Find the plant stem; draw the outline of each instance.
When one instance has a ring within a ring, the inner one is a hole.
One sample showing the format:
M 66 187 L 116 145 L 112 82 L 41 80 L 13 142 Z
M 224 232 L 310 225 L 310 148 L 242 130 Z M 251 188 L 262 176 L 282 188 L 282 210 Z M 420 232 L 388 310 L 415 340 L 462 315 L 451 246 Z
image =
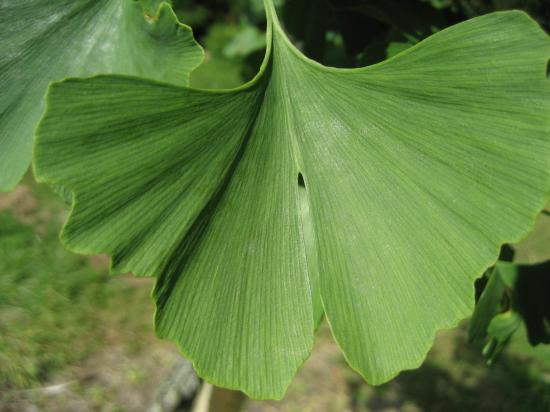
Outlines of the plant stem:
M 239 412 L 246 398 L 246 397 L 242 392 L 228 389 L 220 388 L 204 382 L 195 402 L 192 412 Z

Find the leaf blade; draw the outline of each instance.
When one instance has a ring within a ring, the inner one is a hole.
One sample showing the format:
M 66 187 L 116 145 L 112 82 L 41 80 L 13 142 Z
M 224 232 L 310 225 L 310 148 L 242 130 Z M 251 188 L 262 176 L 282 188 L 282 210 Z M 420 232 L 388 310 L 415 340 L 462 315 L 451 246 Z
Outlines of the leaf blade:
M 49 82 L 71 76 L 86 76 L 101 72 L 137 75 L 183 85 L 187 83 L 188 73 L 202 61 L 202 51 L 193 38 L 190 28 L 180 23 L 169 5 L 163 2 L 152 14 L 140 0 L 105 0 L 95 1 L 89 0 L 67 1 L 26 0 L 20 1 L 7 0 L 0 5 L 0 36 L 4 51 L 0 56 L 0 87 L 3 91 L 0 100 L 0 190 L 7 191 L 15 186 L 28 167 L 31 157 L 33 132 L 43 109 L 42 100 Z
M 544 71 L 550 52 L 548 38 L 522 13 L 499 13 L 478 18 L 441 32 L 385 62 L 362 69 L 329 69 L 309 60 L 294 49 L 278 25 L 272 8 L 267 8 L 273 33 L 262 69 L 253 81 L 233 91 L 211 92 L 173 87 L 119 76 L 69 81 L 52 87 L 47 112 L 38 131 L 35 169 L 39 179 L 69 186 L 77 195 L 64 237 L 68 246 L 81 252 L 109 252 L 115 256 L 115 271 L 130 270 L 157 276 L 157 329 L 161 335 L 178 341 L 202 374 L 219 385 L 240 389 L 255 397 L 280 397 L 296 369 L 307 355 L 322 308 L 349 363 L 373 384 L 388 380 L 401 370 L 419 365 L 439 328 L 452 326 L 471 311 L 474 299 L 473 280 L 496 260 L 500 244 L 517 240 L 526 233 L 545 202 L 550 183 L 549 90 Z M 101 210 L 111 204 L 129 208 L 145 199 L 140 207 L 128 213 L 120 227 Z M 173 166 L 170 173 L 157 169 L 157 180 L 145 180 L 155 164 Z M 203 198 L 176 194 L 202 187 Z M 161 212 L 167 202 L 175 213 L 172 220 Z M 135 230 L 148 247 L 135 247 Z M 94 156 L 96 144 L 104 148 L 105 158 Z M 152 194 L 146 199 L 138 188 L 144 184 Z M 105 94 L 101 101 L 94 101 L 92 90 Z M 158 187 L 168 188 L 157 204 Z M 172 173 L 182 177 L 180 184 L 173 184 Z M 130 126 L 140 117 L 145 119 L 138 128 Z M 164 222 L 161 230 L 154 226 L 155 219 Z M 122 109 L 123 117 L 111 114 Z

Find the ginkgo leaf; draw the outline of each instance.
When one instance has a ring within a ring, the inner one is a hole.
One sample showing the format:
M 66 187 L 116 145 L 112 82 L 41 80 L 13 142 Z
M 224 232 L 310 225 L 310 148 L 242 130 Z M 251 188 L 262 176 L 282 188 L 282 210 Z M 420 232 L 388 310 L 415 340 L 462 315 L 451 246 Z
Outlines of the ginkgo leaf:
M 532 265 L 521 265 L 505 262 L 498 262 L 497 268 L 509 289 L 513 291 L 512 303 L 514 308 L 521 316 L 525 323 L 529 340 L 532 345 L 543 343 L 550 344 L 550 261 L 548 261 Z
M 241 389 L 254 398 L 280 398 L 297 369 L 310 353 L 315 328 L 323 312 L 349 364 L 375 385 L 421 363 L 438 329 L 452 326 L 472 312 L 474 297 L 473 281 L 497 259 L 500 244 L 517 241 L 529 231 L 550 190 L 550 88 L 544 74 L 550 52 L 550 40 L 530 18 L 521 12 L 497 13 L 480 17 L 443 30 L 387 61 L 362 69 L 333 69 L 305 58 L 289 41 L 279 23 L 271 1 L 267 0 L 268 28 L 266 58 L 256 78 L 238 89 L 221 91 L 198 90 L 121 76 L 103 76 L 62 81 L 49 89 L 47 109 L 37 132 L 34 171 L 39 180 L 68 187 L 75 195 L 71 213 L 61 238 L 74 252 L 112 254 L 112 271 L 156 276 L 157 334 L 176 341 L 202 377 L 218 385 Z
M 49 82 L 71 76 L 86 76 L 96 73 L 116 73 L 140 76 L 186 86 L 190 71 L 201 62 L 203 51 L 194 40 L 191 29 L 179 22 L 168 3 L 162 3 L 156 8 L 152 0 L 2 0 L 0 4 L 0 42 L 2 49 L 0 56 L 0 123 L 0 190 L 9 190 L 15 186 L 28 167 L 31 157 L 33 133 L 43 109 L 43 99 Z

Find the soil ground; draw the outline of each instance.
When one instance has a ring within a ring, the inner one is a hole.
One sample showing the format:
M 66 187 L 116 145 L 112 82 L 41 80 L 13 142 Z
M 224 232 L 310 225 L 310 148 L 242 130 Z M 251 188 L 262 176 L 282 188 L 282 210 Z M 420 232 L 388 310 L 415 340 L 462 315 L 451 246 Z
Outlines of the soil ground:
M 148 411 L 160 384 L 168 375 L 178 356 L 174 345 L 157 339 L 152 330 L 153 305 L 149 295 L 152 284 L 151 279 L 137 279 L 129 275 L 114 277 L 106 275 L 108 259 L 103 256 L 77 257 L 63 250 L 56 236 L 66 215 L 66 206 L 43 187 L 28 182 L 10 194 L 0 196 L 0 361 L 0 412 L 58 411 L 63 412 L 113 411 Z M 441 332 L 423 367 L 415 371 L 405 372 L 389 383 L 375 388 L 368 385 L 346 365 L 338 347 L 333 342 L 327 325 L 323 324 L 319 329 L 314 352 L 294 379 L 283 401 L 246 401 L 244 412 L 385 412 L 452 411 L 547 412 L 550 408 L 550 348 L 546 346 L 532 348 L 525 342 L 524 333 L 519 333 L 498 363 L 490 368 L 484 365 L 479 346 L 468 345 L 464 325 L 454 330 Z

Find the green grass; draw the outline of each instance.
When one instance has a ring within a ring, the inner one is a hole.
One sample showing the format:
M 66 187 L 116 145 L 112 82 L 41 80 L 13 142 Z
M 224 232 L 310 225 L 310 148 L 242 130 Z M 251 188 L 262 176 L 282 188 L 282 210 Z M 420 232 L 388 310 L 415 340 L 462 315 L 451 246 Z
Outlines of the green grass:
M 100 346 L 107 328 L 130 327 L 134 325 L 126 319 L 121 319 L 117 311 L 134 297 L 149 294 L 142 288 L 137 288 L 120 278 L 109 277 L 105 270 L 95 269 L 86 257 L 74 255 L 64 250 L 58 239 L 61 218 L 56 213 L 64 208 L 52 195 L 41 192 L 42 188 L 36 188 L 35 194 L 39 199 L 40 207 L 35 214 L 45 216 L 46 221 L 40 221 L 39 216 L 27 216 L 34 224 L 24 224 L 9 211 L 0 211 L 0 387 L 19 389 L 31 387 L 47 379 L 52 372 L 83 359 Z M 138 310 L 137 314 L 138 320 L 142 319 L 143 310 Z M 126 308 L 131 312 L 135 305 Z
M 89 302 L 93 301 L 101 303 L 106 297 L 105 285 L 106 279 L 105 275 L 90 269 L 82 259 L 65 253 L 54 244 L 56 238 L 48 231 L 45 236 L 37 236 L 31 228 L 20 223 L 8 213 L 0 213 L 0 380 L 9 386 L 26 387 L 38 381 L 49 371 L 81 358 L 88 353 L 89 347 L 81 338 L 87 327 L 94 322 L 95 314 Z

